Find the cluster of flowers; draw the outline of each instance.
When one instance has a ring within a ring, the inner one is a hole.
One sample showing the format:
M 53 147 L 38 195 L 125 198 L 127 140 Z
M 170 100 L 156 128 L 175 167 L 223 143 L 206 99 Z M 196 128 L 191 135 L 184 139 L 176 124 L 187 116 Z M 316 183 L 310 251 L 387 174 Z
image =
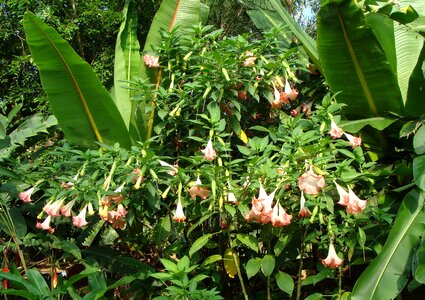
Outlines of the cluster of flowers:
M 86 226 L 88 223 L 86 219 L 87 212 L 90 216 L 95 214 L 92 203 L 86 203 L 77 215 L 72 216 L 72 209 L 77 200 L 74 199 L 65 204 L 65 198 L 59 198 L 61 199 L 49 201 L 43 208 L 43 212 L 38 217 L 39 220 L 44 213 L 48 215 L 43 222 L 36 221 L 36 228 L 48 231 L 49 233 L 53 234 L 55 230 L 51 225 L 52 219 L 53 218 L 61 216 L 66 217 L 72 217 L 72 221 L 73 225 L 80 228 Z M 123 218 L 126 216 L 127 212 L 121 202 L 125 198 L 121 193 L 124 187 L 124 184 L 115 190 L 113 195 L 103 196 L 99 202 L 99 217 L 111 224 L 113 228 L 125 229 L 125 222 Z M 35 186 L 25 191 L 20 193 L 19 197 L 24 203 L 28 203 L 32 202 L 31 196 L 35 189 Z M 136 171 L 134 181 L 136 182 L 135 187 L 143 180 L 143 176 Z M 69 189 L 74 187 L 74 183 L 70 182 L 63 182 L 60 186 L 64 189 Z M 109 187 L 108 177 L 105 182 L 106 184 L 106 191 Z M 112 203 L 116 209 L 110 210 Z M 75 176 L 73 181 L 77 180 L 78 176 Z

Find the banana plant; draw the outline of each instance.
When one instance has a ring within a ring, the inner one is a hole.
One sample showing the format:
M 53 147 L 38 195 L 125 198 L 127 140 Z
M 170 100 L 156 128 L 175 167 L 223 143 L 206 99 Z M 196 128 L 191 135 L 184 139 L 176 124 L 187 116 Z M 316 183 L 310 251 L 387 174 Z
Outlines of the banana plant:
M 149 139 L 152 128 L 152 109 L 147 118 L 144 107 L 137 107 L 131 100 L 132 94 L 130 90 L 121 88 L 137 74 L 142 80 L 149 78 L 144 70 L 144 65 L 138 53 L 140 47 L 136 38 L 137 18 L 133 4 L 131 0 L 127 0 L 124 9 L 124 20 L 119 32 L 116 46 L 115 69 L 115 86 L 112 91 L 112 95 L 103 87 L 93 70 L 52 27 L 45 24 L 31 12 L 27 12 L 24 16 L 24 28 L 32 56 L 39 69 L 43 88 L 48 96 L 49 102 L 61 128 L 69 142 L 84 147 L 96 147 L 98 143 L 118 143 L 123 147 L 128 148 L 139 140 Z M 180 34 L 184 34 L 184 30 L 198 23 L 200 14 L 200 0 L 164 0 L 152 22 L 145 49 L 150 49 L 159 43 L 158 34 L 161 29 L 171 30 L 178 26 Z
M 417 117 L 425 113 L 425 104 L 422 100 L 421 90 L 425 85 L 424 73 L 422 66 L 424 62 L 424 36 L 425 2 L 418 0 L 400 0 L 397 4 L 389 1 L 363 7 L 364 2 L 350 0 L 322 0 L 321 7 L 317 17 L 317 48 L 300 28 L 294 19 L 285 11 L 278 0 L 267 0 L 275 10 L 268 11 L 260 8 L 248 11 L 255 24 L 261 23 L 259 18 L 269 19 L 268 26 L 275 27 L 283 22 L 298 39 L 316 66 L 325 76 L 328 85 L 334 93 L 338 93 L 336 97 L 339 102 L 347 104 L 344 112 L 347 118 L 354 120 L 368 118 L 362 123 L 382 128 L 384 124 L 391 124 L 386 118 L 390 112 L 400 116 Z

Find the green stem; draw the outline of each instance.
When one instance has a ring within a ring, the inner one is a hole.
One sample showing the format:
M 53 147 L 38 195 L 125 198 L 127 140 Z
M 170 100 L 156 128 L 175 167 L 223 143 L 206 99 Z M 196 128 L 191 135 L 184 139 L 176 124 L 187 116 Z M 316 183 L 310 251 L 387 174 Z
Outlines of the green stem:
M 269 300 L 273 299 L 271 297 L 271 291 L 270 287 L 271 279 L 270 280 L 271 276 L 268 276 L 267 279 L 267 299 Z
M 341 299 L 342 295 L 342 266 L 340 266 L 339 269 L 338 287 L 338 299 Z
M 24 256 L 22 250 L 20 249 L 19 240 L 16 234 L 16 232 L 14 224 L 9 212 L 5 206 L 1 205 L 0 208 L 0 214 L 2 217 L 4 223 L 7 227 L 11 237 L 14 242 L 22 265 L 25 273 L 27 272 L 27 268 Z M 5 213 L 1 213 L 2 210 Z
M 248 294 L 247 294 L 242 275 L 238 258 L 236 255 L 236 254 L 233 250 L 232 253 L 232 257 L 237 269 L 237 272 L 241 287 L 243 295 L 245 300 L 249 300 Z M 229 233 L 229 245 L 231 245 L 231 238 Z
M 305 250 L 305 246 L 304 242 L 306 235 L 308 227 L 308 224 L 306 228 L 305 229 L 303 225 L 302 227 L 301 238 L 301 248 L 299 265 L 298 274 L 297 285 L 297 289 L 296 300 L 300 300 L 301 298 L 301 282 L 303 266 L 303 259 Z

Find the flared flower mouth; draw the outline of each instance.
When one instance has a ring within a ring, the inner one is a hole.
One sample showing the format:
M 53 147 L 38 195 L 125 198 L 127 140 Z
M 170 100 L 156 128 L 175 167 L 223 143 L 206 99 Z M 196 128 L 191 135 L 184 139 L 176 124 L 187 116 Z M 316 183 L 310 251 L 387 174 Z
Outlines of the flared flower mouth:
M 329 133 L 330 136 L 334 139 L 342 137 L 342 136 L 344 133 L 344 131 L 339 127 L 337 125 L 333 119 L 331 122 L 331 131 Z
M 325 260 L 324 258 L 322 261 L 322 264 L 326 267 L 328 267 L 334 269 L 338 267 L 343 263 L 343 259 L 339 258 L 339 257 L 337 254 L 332 242 L 331 242 L 329 246 L 328 255 Z
M 318 175 L 313 172 L 312 168 L 310 168 L 310 170 L 305 172 L 299 177 L 298 182 L 298 186 L 302 192 L 306 193 L 304 194 L 317 195 L 325 186 L 325 180 L 323 176 L 322 175 Z
M 183 210 L 182 204 L 180 198 L 178 200 L 177 207 L 175 213 L 173 217 L 173 220 L 177 222 L 184 222 L 186 219 L 186 217 Z

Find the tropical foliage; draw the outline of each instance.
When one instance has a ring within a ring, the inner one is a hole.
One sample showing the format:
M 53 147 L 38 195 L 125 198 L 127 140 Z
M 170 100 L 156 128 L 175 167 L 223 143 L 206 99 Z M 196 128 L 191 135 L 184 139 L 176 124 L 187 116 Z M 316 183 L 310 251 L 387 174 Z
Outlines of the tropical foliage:
M 214 2 L 163 0 L 154 15 L 144 14 L 139 1 L 128 0 L 123 3 L 73 2 L 75 40 L 70 38 L 61 19 L 49 18 L 38 11 L 12 14 L 13 2 L 0 6 L 9 20 L 22 16 L 32 73 L 22 80 L 36 97 L 45 97 L 33 81 L 38 71 L 51 108 L 37 100 L 32 105 L 15 98 L 16 88 L 5 96 L 0 117 L 0 248 L 3 252 L 0 294 L 25 299 L 324 299 L 391 299 L 420 291 L 424 281 L 423 260 L 425 138 L 423 92 L 424 32 L 425 6 L 419 1 L 386 1 L 322 0 L 317 15 L 317 35 L 309 35 L 311 26 L 298 24 L 304 1 L 244 1 L 226 4 L 238 9 L 236 13 L 259 28 L 243 34 L 240 23 L 230 26 L 231 15 L 220 15 Z M 117 37 L 112 48 L 114 64 L 107 63 L 103 74 L 88 58 L 91 50 L 81 47 L 87 35 L 80 16 L 101 7 L 109 14 L 122 8 L 113 31 L 105 24 L 104 30 Z M 219 28 L 205 22 L 224 22 Z M 54 9 L 56 4 L 46 4 L 45 9 Z

